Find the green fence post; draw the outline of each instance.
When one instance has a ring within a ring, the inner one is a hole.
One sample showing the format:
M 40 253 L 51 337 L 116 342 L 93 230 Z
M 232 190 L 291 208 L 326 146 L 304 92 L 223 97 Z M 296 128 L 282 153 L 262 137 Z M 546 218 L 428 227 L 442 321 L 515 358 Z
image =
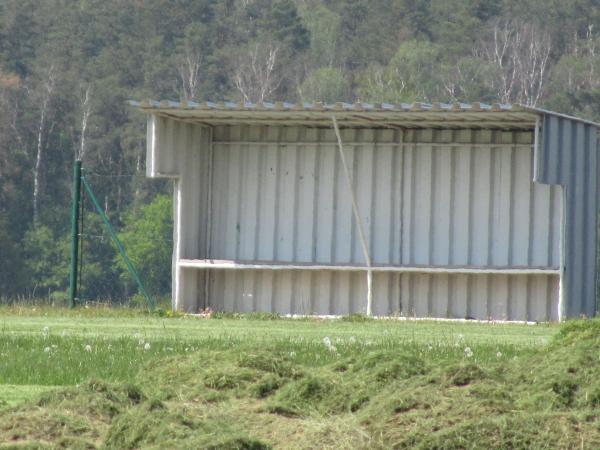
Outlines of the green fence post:
M 72 203 L 71 224 L 72 228 L 71 239 L 71 257 L 70 278 L 69 301 L 69 306 L 70 308 L 74 307 L 78 291 L 77 281 L 78 277 L 78 272 L 79 238 L 79 215 L 81 196 L 81 170 L 82 164 L 80 160 L 75 160 L 73 168 L 73 182 Z
M 85 177 L 82 174 L 81 180 L 85 189 L 91 200 L 96 210 L 101 217 L 113 241 L 125 263 L 129 272 L 134 279 L 140 291 L 144 296 L 147 302 L 148 307 L 150 310 L 154 309 L 154 302 L 146 290 L 133 264 L 127 255 L 123 246 L 116 234 L 108 218 L 98 202 L 92 189 Z

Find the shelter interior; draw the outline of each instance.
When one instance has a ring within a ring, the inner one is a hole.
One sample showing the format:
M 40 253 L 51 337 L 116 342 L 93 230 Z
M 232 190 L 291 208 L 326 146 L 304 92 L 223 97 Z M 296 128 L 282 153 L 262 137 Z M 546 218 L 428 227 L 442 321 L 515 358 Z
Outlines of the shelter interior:
M 452 125 L 441 128 L 373 127 L 341 125 L 340 135 L 352 185 L 344 177 L 338 142 L 332 127 L 314 123 L 307 126 L 252 123 L 230 125 L 194 123 L 178 118 L 152 116 L 149 131 L 149 175 L 176 178 L 175 199 L 177 233 L 174 263 L 177 308 L 192 311 L 207 307 L 238 311 L 266 311 L 297 314 L 345 314 L 364 311 L 367 286 L 366 270 L 373 271 L 372 313 L 379 315 L 427 316 L 488 319 L 555 320 L 558 316 L 558 305 L 562 195 L 560 186 L 532 182 L 534 133 L 529 120 L 528 129 L 503 126 L 484 128 Z M 360 227 L 352 210 L 354 193 L 371 261 L 370 267 L 361 248 Z

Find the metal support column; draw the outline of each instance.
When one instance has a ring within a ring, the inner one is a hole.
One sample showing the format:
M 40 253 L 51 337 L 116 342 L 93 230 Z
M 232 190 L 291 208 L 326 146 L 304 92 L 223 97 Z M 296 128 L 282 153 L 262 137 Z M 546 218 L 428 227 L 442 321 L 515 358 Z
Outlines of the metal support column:
M 73 172 L 73 182 L 71 224 L 72 231 L 71 234 L 71 257 L 70 278 L 69 301 L 69 306 L 70 308 L 74 307 L 77 298 L 78 290 L 77 282 L 78 278 L 78 267 L 79 245 L 79 216 L 81 197 L 81 170 L 82 164 L 80 160 L 76 160 L 74 163 Z

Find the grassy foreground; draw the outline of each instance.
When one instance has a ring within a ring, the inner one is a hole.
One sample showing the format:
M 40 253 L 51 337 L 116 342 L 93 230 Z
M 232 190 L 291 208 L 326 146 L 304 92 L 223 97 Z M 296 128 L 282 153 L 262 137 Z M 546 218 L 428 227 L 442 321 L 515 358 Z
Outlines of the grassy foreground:
M 15 448 L 203 448 L 226 449 L 301 448 L 600 448 L 600 321 L 574 322 L 561 326 L 362 320 L 269 320 L 269 315 L 229 319 L 163 318 L 113 310 L 75 311 L 0 309 L 0 315 L 0 433 L 0 446 Z

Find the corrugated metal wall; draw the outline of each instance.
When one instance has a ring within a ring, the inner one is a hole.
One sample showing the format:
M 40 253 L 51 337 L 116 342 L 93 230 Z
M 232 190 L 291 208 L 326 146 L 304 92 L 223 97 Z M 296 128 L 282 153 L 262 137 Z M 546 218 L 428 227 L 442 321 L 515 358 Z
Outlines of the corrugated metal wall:
M 210 154 L 212 134 L 212 129 L 151 115 L 148 120 L 148 133 L 147 176 L 155 177 L 174 178 L 174 232 L 172 274 L 172 289 L 173 303 L 176 309 L 192 311 L 197 310 L 197 305 L 203 303 L 205 271 L 183 271 L 176 263 L 183 258 L 201 258 L 206 256 L 207 216 L 209 209 Z
M 559 187 L 531 183 L 532 165 L 531 133 L 517 132 L 426 130 L 407 132 L 388 130 L 341 130 L 345 150 L 374 263 L 400 265 L 558 268 L 562 195 Z M 343 175 L 335 138 L 330 130 L 283 127 L 217 127 L 214 131 L 214 169 L 211 257 L 221 259 L 359 264 L 364 262 L 348 189 Z
M 175 178 L 174 302 L 177 309 L 195 311 L 208 305 L 215 309 L 276 311 L 282 313 L 342 314 L 365 311 L 366 277 L 364 272 L 268 270 L 205 270 L 178 267 L 178 259 L 222 259 L 339 264 L 360 264 L 364 262 L 350 200 L 332 130 L 286 127 L 217 127 L 213 129 L 151 116 L 149 124 L 148 175 Z M 532 133 L 464 130 L 409 130 L 341 130 L 374 263 L 383 265 L 468 266 L 508 268 L 558 268 L 562 196 L 560 186 L 532 184 Z M 373 313 L 414 316 L 544 320 L 557 318 L 558 276 L 552 275 L 449 274 L 384 273 L 374 274 Z
M 400 315 L 406 317 L 441 317 L 504 320 L 520 320 L 543 321 L 558 319 L 558 275 L 423 274 L 386 272 L 374 274 L 373 287 L 373 315 Z M 263 311 L 298 314 L 330 314 L 343 315 L 359 312 L 365 313 L 366 279 L 362 272 L 276 270 L 210 270 L 211 291 L 210 306 L 219 310 L 248 312 L 253 311 Z
M 593 317 L 597 312 L 596 297 L 597 265 L 598 203 L 600 163 L 598 156 L 597 127 L 550 114 L 545 114 L 542 126 L 542 143 L 536 155 L 536 170 L 535 177 L 538 182 L 563 185 L 565 192 L 564 253 L 563 298 L 561 312 L 563 317 L 576 317 L 582 314 Z

